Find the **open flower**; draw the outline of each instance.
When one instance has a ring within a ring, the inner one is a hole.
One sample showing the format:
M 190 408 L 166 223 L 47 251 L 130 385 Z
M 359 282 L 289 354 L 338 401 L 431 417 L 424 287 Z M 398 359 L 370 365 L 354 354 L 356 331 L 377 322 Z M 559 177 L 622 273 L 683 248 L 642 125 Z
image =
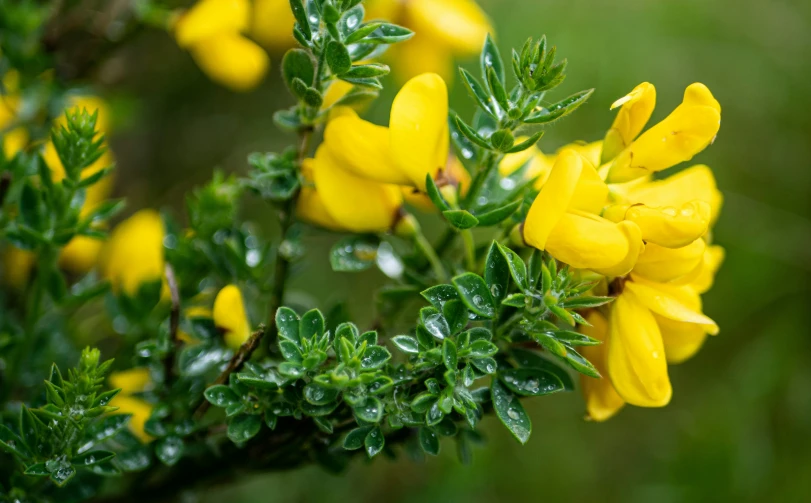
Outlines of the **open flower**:
M 367 4 L 368 19 L 386 19 L 414 30 L 415 34 L 409 41 L 398 44 L 391 49 L 391 57 L 397 60 L 396 68 L 403 80 L 425 72 L 434 72 L 448 79 L 452 78 L 454 71 L 453 58 L 458 57 L 469 57 L 478 55 L 487 33 L 492 32 L 492 27 L 485 13 L 473 0 L 411 0 L 404 2 L 400 0 L 372 0 Z
M 174 32 L 178 45 L 185 49 L 189 50 L 199 67 L 214 81 L 236 91 L 248 91 L 257 86 L 267 73 L 270 64 L 268 56 L 260 46 L 242 34 L 250 29 L 251 3 L 247 0 L 201 0 L 179 17 L 174 26 Z
M 102 254 L 102 274 L 111 281 L 114 290 L 132 296 L 137 294 L 142 284 L 162 280 L 164 273 L 164 260 L 163 241 L 165 232 L 161 216 L 156 211 L 146 209 L 138 212 L 119 224 L 112 232 Z
M 145 432 L 144 425 L 151 416 L 154 406 L 137 395 L 151 388 L 152 383 L 149 375 L 149 371 L 145 368 L 134 368 L 129 370 L 117 372 L 110 375 L 109 380 L 111 388 L 120 388 L 121 392 L 108 404 L 119 409 L 112 414 L 131 414 L 132 416 L 128 425 L 131 432 L 145 444 L 154 439 Z
M 232 284 L 224 287 L 217 295 L 214 301 L 212 315 L 215 326 L 222 331 L 225 342 L 228 347 L 235 351 L 250 337 L 251 331 L 251 326 L 245 309 L 243 297 L 238 287 Z

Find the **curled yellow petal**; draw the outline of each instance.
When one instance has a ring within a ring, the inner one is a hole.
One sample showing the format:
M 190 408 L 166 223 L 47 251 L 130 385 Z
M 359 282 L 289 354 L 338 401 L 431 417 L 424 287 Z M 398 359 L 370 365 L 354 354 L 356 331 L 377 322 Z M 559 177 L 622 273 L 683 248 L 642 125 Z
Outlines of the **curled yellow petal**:
M 406 5 L 408 16 L 408 25 L 412 26 L 416 33 L 426 33 L 441 44 L 451 48 L 455 52 L 459 52 L 463 54 L 478 54 L 487 34 L 493 30 L 487 17 L 480 7 L 472 0 L 410 0 Z
M 253 89 L 261 82 L 268 70 L 270 63 L 268 56 L 263 49 L 254 42 L 238 33 L 225 32 L 200 40 L 190 47 L 190 51 L 197 65 L 214 81 L 235 91 L 243 92 Z
M 637 275 L 653 281 L 663 283 L 684 280 L 691 280 L 699 274 L 703 265 L 704 252 L 706 245 L 703 239 L 697 239 L 686 246 L 679 248 L 668 248 L 649 242 L 639 257 L 633 272 Z
M 583 158 L 575 152 L 566 149 L 557 158 L 548 179 L 531 206 L 524 225 L 523 233 L 525 242 L 531 246 L 541 250 L 545 250 L 549 236 L 568 209 L 578 184 L 583 168 Z
M 389 230 L 396 220 L 402 201 L 402 194 L 397 186 L 383 184 L 358 177 L 346 170 L 332 157 L 330 152 L 323 145 L 317 150 L 313 165 L 313 176 L 318 193 L 327 211 L 338 224 L 345 229 L 355 232 L 383 232 Z
M 595 215 L 581 212 L 568 212 L 563 215 L 548 237 L 545 248 L 553 257 L 575 268 L 591 269 L 609 276 L 617 276 L 625 274 L 632 269 L 642 245 L 638 227 L 630 222 L 614 223 Z
M 603 377 L 597 379 L 581 374 L 580 378 L 581 390 L 585 401 L 588 418 L 595 421 L 605 421 L 614 415 L 624 406 L 625 402 L 617 393 L 609 379 L 606 362 L 606 351 L 605 342 L 607 338 L 608 323 L 605 317 L 597 311 L 591 310 L 585 316 L 591 326 L 584 325 L 579 328 L 580 332 L 588 336 L 603 342 L 603 344 L 595 346 L 584 346 L 581 350 L 581 354 L 596 367 Z
M 612 104 L 611 109 L 621 107 L 604 141 L 600 163 L 603 164 L 613 159 L 637 137 L 647 123 L 655 107 L 656 99 L 655 87 L 646 81 L 637 86 L 627 95 L 617 100 Z
M 329 121 L 325 130 L 325 143 L 329 149 L 332 157 L 344 168 L 359 177 L 383 183 L 403 185 L 412 185 L 412 179 L 403 172 L 395 162 L 392 154 L 389 129 L 364 120 L 350 111 Z
M 245 308 L 242 294 L 236 285 L 228 285 L 219 291 L 214 301 L 214 305 L 212 311 L 212 316 L 215 326 L 223 331 L 224 340 L 227 346 L 235 351 L 250 337 L 251 329 Z
M 290 6 L 289 0 L 253 0 L 253 13 L 251 17 L 251 35 L 264 46 L 277 49 L 285 49 L 294 45 L 295 41 L 290 28 L 295 23 Z
M 414 186 L 424 191 L 426 175 L 436 176 L 437 172 L 445 165 L 449 150 L 448 106 L 447 86 L 439 75 L 428 73 L 409 80 L 398 93 L 392 104 L 389 129 L 392 154 L 401 172 L 411 179 Z
M 701 312 L 701 302 L 699 294 L 690 286 L 678 286 L 651 282 L 636 277 L 631 281 L 626 282 L 625 289 L 633 293 L 640 303 L 653 312 L 658 315 L 675 321 L 700 325 L 708 333 L 714 335 L 718 333 L 719 329 L 716 323 Z
M 136 294 L 143 283 L 162 279 L 164 272 L 164 255 L 163 250 L 164 228 L 160 215 L 155 210 L 141 210 L 122 222 L 113 231 L 103 250 L 102 267 L 103 275 L 110 280 L 114 289 L 130 295 Z
M 711 224 L 717 220 L 722 205 L 723 197 L 717 186 L 711 169 L 705 165 L 695 165 L 665 179 L 635 184 L 630 184 L 625 194 L 628 201 L 654 207 L 679 207 L 690 201 L 704 201 L 710 204 L 710 216 Z
M 248 0 L 201 0 L 181 15 L 175 24 L 174 29 L 175 37 L 179 46 L 187 48 L 202 41 L 224 33 L 238 34 L 248 28 L 250 13 L 250 4 Z
M 696 277 L 692 279 L 691 286 L 699 293 L 705 293 L 712 287 L 716 273 L 724 259 L 725 255 L 725 250 L 720 246 L 715 245 L 711 246 L 707 246 L 704 253 L 703 264 L 700 272 Z
M 656 320 L 661 332 L 667 360 L 671 364 L 677 364 L 685 361 L 694 355 L 700 349 L 707 337 L 707 331 L 700 325 L 676 321 L 654 314 Z
M 704 84 L 695 83 L 686 89 L 683 101 L 668 117 L 645 132 L 627 148 L 616 157 L 609 171 L 607 181 L 611 183 L 621 183 L 659 171 L 689 160 L 712 142 L 717 134 L 721 122 L 720 106 Z
M 609 319 L 607 350 L 608 373 L 617 392 L 625 401 L 631 404 L 644 407 L 660 407 L 668 404 L 672 395 L 672 390 L 667 371 L 667 365 L 662 337 L 653 314 L 630 292 L 625 291 L 613 302 Z
M 578 152 L 581 157 L 582 165 L 582 170 L 575 191 L 569 204 L 569 210 L 578 210 L 595 214 L 599 214 L 607 201 L 609 189 L 597 172 L 593 164 L 584 156 Z
M 700 201 L 690 201 L 679 208 L 669 207 L 649 207 L 643 204 L 627 205 L 614 205 L 608 208 L 603 212 L 603 216 L 612 221 L 618 222 L 624 220 L 632 221 L 638 225 L 642 233 L 643 240 L 668 248 L 680 248 L 688 245 L 704 235 L 708 229 L 711 217 L 711 208 L 708 202 Z

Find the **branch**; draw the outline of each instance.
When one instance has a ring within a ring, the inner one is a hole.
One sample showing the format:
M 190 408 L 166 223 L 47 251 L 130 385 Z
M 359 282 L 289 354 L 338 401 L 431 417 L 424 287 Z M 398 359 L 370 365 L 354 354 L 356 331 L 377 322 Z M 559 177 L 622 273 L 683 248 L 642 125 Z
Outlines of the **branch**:
M 168 288 L 170 292 L 171 302 L 170 323 L 169 334 L 170 348 L 164 360 L 164 381 L 168 386 L 174 378 L 174 373 L 175 357 L 181 346 L 181 342 L 178 337 L 180 313 L 180 299 L 178 286 L 174 270 L 168 262 L 165 267 L 165 274 L 167 281 Z

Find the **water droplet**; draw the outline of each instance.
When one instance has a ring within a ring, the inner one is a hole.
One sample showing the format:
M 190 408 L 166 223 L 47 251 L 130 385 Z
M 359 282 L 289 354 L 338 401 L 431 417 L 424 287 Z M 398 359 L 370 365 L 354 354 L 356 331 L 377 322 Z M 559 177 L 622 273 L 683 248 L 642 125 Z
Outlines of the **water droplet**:
M 508 408 L 507 414 L 511 419 L 516 420 L 517 420 L 520 416 L 516 409 L 512 408 Z

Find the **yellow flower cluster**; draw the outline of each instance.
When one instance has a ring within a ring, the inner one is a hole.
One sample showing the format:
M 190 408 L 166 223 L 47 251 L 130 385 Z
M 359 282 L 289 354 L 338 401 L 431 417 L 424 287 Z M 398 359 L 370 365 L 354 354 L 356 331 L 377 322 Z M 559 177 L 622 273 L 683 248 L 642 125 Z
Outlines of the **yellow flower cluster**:
M 279 1 L 263 1 L 252 3 L 248 0 L 201 0 L 179 16 L 174 25 L 174 35 L 179 46 L 189 51 L 199 67 L 214 81 L 236 91 L 249 91 L 260 83 L 269 69 L 270 61 L 266 52 L 256 43 L 244 35 L 252 29 L 262 33 L 270 33 L 262 19 L 271 19 L 274 14 L 280 15 L 284 10 L 276 5 Z M 287 10 L 290 19 L 285 21 L 288 31 L 293 19 L 288 5 Z
M 695 354 L 708 334 L 718 334 L 718 326 L 702 313 L 700 295 L 709 289 L 723 256 L 722 248 L 710 245 L 710 230 L 718 215 L 722 199 L 709 168 L 699 164 L 664 179 L 652 175 L 690 159 L 713 141 L 720 127 L 720 106 L 704 84 L 691 84 L 686 90 L 682 104 L 660 123 L 642 132 L 654 109 L 656 95 L 654 86 L 645 82 L 611 106 L 620 110 L 603 142 L 561 150 L 552 163 L 538 152 L 527 153 L 523 159 L 507 159 L 501 172 L 512 172 L 518 162 L 531 162 L 529 171 L 540 178 L 540 191 L 530 209 L 522 230 L 525 242 L 578 269 L 590 270 L 606 278 L 602 286 L 618 297 L 603 311 L 590 311 L 586 319 L 593 325 L 582 329 L 584 333 L 606 343 L 586 349 L 586 355 L 604 375 L 601 379 L 582 378 L 589 416 L 596 420 L 608 419 L 626 402 L 638 406 L 654 407 L 668 404 L 672 393 L 666 363 L 678 363 Z
M 128 425 L 130 430 L 140 440 L 145 443 L 152 441 L 152 437 L 145 432 L 144 425 L 151 416 L 154 406 L 150 403 L 137 395 L 150 388 L 152 384 L 148 370 L 144 368 L 134 368 L 128 370 L 112 373 L 109 378 L 109 383 L 112 389 L 120 388 L 121 392 L 111 401 L 110 406 L 119 407 L 113 414 L 131 414 L 132 416 Z
M 421 201 L 428 175 L 447 187 L 468 186 L 469 175 L 454 158 L 449 158 L 448 101 L 447 85 L 438 74 L 426 73 L 410 79 L 398 93 L 392 105 L 388 127 L 376 125 L 359 118 L 353 110 L 343 108 L 334 113 L 325 130 L 324 140 L 313 159 L 305 160 L 302 173 L 308 182 L 302 190 L 297 210 L 302 219 L 329 229 L 357 232 L 384 232 L 391 229 L 397 220 L 404 198 L 421 207 L 426 206 Z

